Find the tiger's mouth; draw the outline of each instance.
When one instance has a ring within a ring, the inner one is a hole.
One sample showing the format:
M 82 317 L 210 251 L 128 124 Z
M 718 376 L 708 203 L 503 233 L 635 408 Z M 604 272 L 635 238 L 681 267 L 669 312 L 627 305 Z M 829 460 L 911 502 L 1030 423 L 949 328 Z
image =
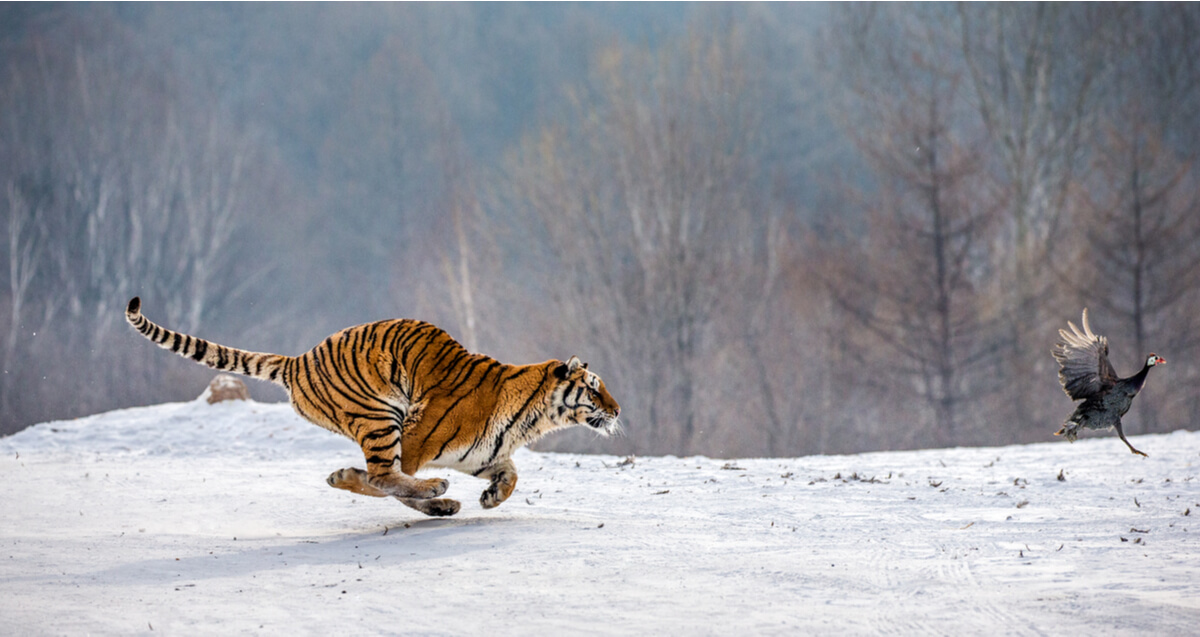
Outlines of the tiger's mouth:
M 585 422 L 592 429 L 605 436 L 619 435 L 622 431 L 621 425 L 617 417 L 606 414 L 600 413 L 587 418 Z

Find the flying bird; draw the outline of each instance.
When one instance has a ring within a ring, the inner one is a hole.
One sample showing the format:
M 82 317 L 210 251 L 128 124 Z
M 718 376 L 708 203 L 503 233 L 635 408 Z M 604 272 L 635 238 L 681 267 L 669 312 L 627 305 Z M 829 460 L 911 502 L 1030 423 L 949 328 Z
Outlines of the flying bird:
M 1082 314 L 1082 331 L 1068 320 L 1069 330 L 1059 330 L 1060 338 L 1052 352 L 1060 367 L 1058 377 L 1066 394 L 1073 400 L 1083 400 L 1055 434 L 1063 436 L 1069 441 L 1075 441 L 1080 428 L 1102 430 L 1113 429 L 1134 454 L 1147 455 L 1132 446 L 1123 433 L 1121 418 L 1129 409 L 1133 399 L 1143 387 L 1150 368 L 1167 362 L 1154 353 L 1148 355 L 1144 366 L 1139 372 L 1128 378 L 1118 378 L 1108 358 L 1108 342 L 1106 337 L 1097 335 L 1090 329 L 1086 308 Z

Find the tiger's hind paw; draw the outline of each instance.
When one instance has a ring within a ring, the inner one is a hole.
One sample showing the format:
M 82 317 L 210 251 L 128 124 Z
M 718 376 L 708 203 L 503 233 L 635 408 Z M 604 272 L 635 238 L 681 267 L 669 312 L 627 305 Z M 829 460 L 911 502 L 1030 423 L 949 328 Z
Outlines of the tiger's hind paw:
M 430 516 L 441 517 L 453 516 L 460 510 L 461 505 L 458 501 L 447 498 L 425 500 L 426 506 L 421 510 Z
M 411 508 L 433 517 L 444 517 L 453 516 L 460 510 L 461 506 L 459 502 L 455 500 L 447 498 L 429 499 L 422 499 L 398 497 L 396 498 Z
M 449 482 L 443 478 L 417 479 L 409 476 L 398 474 L 391 474 L 383 477 L 376 477 L 371 479 L 370 486 L 385 495 L 389 495 L 399 498 L 426 499 L 437 498 L 446 492 Z
M 363 495 L 374 497 L 384 497 L 389 494 L 369 484 L 366 472 L 360 469 L 352 468 L 344 468 L 331 473 L 327 479 L 327 483 L 332 487 L 346 490 Z

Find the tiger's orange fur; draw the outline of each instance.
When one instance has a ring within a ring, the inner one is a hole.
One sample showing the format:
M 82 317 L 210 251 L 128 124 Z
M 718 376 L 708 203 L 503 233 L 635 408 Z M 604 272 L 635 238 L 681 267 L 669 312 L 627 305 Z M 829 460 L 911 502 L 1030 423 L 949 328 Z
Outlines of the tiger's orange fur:
M 607 436 L 619 430 L 619 406 L 600 379 L 574 356 L 565 362 L 554 360 L 523 366 L 506 365 L 484 355 L 470 353 L 444 331 L 429 323 L 404 319 L 382 321 L 342 329 L 305 354 L 293 357 L 234 349 L 163 328 L 140 314 L 140 298 L 134 297 L 125 309 L 128 323 L 157 345 L 215 369 L 238 373 L 279 384 L 287 390 L 293 408 L 310 422 L 354 439 L 363 450 L 367 469 L 348 468 L 333 472 L 327 482 L 332 486 L 375 497 L 392 496 L 429 515 L 453 515 L 461 507 L 457 501 L 441 498 L 448 484 L 444 479 L 415 479 L 415 472 L 427 466 L 452 468 L 490 481 L 479 501 L 487 509 L 498 505 L 510 496 L 518 479 L 510 454 L 552 431 L 583 424 Z

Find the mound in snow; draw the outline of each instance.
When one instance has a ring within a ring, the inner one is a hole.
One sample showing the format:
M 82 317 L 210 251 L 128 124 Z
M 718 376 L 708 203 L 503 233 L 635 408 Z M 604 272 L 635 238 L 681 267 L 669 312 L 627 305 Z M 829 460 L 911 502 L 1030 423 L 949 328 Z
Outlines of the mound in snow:
M 464 510 L 450 519 L 428 519 L 394 501 L 362 497 L 325 486 L 329 471 L 364 462 L 355 445 L 298 419 L 285 405 L 234 401 L 208 405 L 202 397 L 194 402 L 126 410 L 37 426 L 0 441 L 0 616 L 10 634 L 256 633 L 355 634 L 690 634 L 900 633 L 915 634 L 1194 634 L 1200 623 L 1200 433 L 1138 437 L 1149 459 L 1133 457 L 1115 437 L 1011 447 L 727 461 L 702 458 L 623 458 L 521 452 L 515 458 L 521 480 L 511 500 L 486 512 L 476 502 L 485 482 L 450 472 L 450 496 L 464 501 Z

